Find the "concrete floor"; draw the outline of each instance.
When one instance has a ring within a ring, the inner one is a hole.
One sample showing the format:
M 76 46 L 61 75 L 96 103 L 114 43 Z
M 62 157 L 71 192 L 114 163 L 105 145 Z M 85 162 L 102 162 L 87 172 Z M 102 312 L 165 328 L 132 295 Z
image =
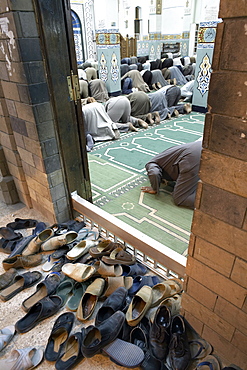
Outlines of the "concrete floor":
M 64 306 L 57 314 L 45 320 L 28 332 L 24 334 L 15 334 L 14 338 L 5 349 L 0 352 L 0 359 L 7 358 L 12 350 L 33 346 L 44 349 L 55 321 L 60 314 L 67 311 Z M 22 301 L 35 292 L 36 288 L 36 285 L 20 293 L 10 300 L 6 302 L 0 301 L 0 329 L 10 325 L 14 325 L 16 321 L 23 317 L 25 313 L 21 307 Z M 8 223 L 14 221 L 15 218 L 30 218 L 45 222 L 49 225 L 42 215 L 32 209 L 29 209 L 21 204 L 12 205 L 7 207 L 4 203 L 0 202 L 0 227 L 4 227 Z M 94 369 L 103 370 L 111 370 L 126 369 L 125 367 L 119 366 L 110 361 L 108 357 L 103 355 L 97 355 L 89 359 L 84 359 L 76 367 L 77 369 L 90 370 Z M 41 370 L 47 370 L 53 368 L 55 368 L 54 363 L 50 363 L 45 360 L 44 359 L 38 367 Z M 41 265 L 27 270 L 18 269 L 20 273 L 37 270 L 42 272 L 43 276 L 42 281 L 47 274 L 41 270 Z M 84 325 L 80 321 L 76 319 L 72 332 L 80 331 L 81 327 Z M 2 260 L 8 257 L 8 255 L 0 252 L 0 274 L 5 272 L 2 266 Z M 30 235 L 32 229 L 27 229 L 19 231 L 24 235 Z M 93 320 L 87 321 L 86 326 L 94 323 L 95 312 L 91 319 Z

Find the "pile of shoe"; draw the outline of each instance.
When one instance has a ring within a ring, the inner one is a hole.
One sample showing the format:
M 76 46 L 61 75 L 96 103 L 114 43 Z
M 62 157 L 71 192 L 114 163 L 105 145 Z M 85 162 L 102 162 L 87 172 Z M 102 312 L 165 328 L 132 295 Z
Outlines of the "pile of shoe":
M 198 337 L 180 313 L 183 284 L 181 280 L 174 278 L 162 280 L 152 273 L 131 254 L 127 252 L 124 244 L 101 238 L 97 230 L 86 228 L 84 222 L 70 221 L 65 224 L 48 227 L 43 223 L 32 220 L 17 219 L 0 230 L 4 240 L 15 240 L 14 227 L 34 227 L 32 235 L 20 238 L 19 242 L 11 244 L 3 242 L 2 245 L 9 256 L 3 260 L 4 273 L 0 277 L 0 298 L 4 301 L 8 301 L 25 289 L 37 284 L 35 292 L 23 300 L 21 307 L 27 313 L 12 326 L 0 330 L 0 350 L 6 347 L 16 333 L 27 333 L 44 320 L 61 312 L 54 324 L 44 350 L 32 347 L 12 351 L 8 359 L 0 361 L 0 369 L 8 369 L 6 363 L 11 363 L 15 369 L 29 369 L 39 365 L 44 355 L 45 360 L 53 362 L 58 370 L 70 369 L 86 358 L 90 358 L 100 353 L 107 355 L 115 364 L 127 367 L 139 367 L 144 370 L 162 369 L 177 370 L 201 368 L 202 360 L 210 361 L 212 370 L 221 368 L 216 366 L 218 359 L 212 355 L 212 346 Z M 28 269 L 40 265 L 42 271 L 31 271 L 20 273 L 18 269 Z M 22 365 L 18 368 L 17 363 Z

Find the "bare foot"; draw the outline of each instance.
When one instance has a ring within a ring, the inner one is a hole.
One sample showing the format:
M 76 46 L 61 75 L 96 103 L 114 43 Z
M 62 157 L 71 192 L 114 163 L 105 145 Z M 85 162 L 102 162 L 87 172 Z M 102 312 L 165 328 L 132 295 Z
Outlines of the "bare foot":
M 138 119 L 138 123 L 140 127 L 145 128 L 145 129 L 148 128 L 148 124 L 144 121 L 140 119 Z
M 153 187 L 144 186 L 142 188 L 141 186 L 141 191 L 146 192 L 144 193 L 155 194 L 158 193 L 156 191 L 151 188 Z
M 154 123 L 153 118 L 152 120 L 152 115 L 153 114 L 149 113 L 147 115 L 147 120 L 150 125 L 153 125 Z
M 155 111 L 157 112 L 154 112 L 155 123 L 158 124 L 160 123 L 160 117 L 159 112 Z
M 132 123 L 129 123 L 129 130 L 135 132 L 139 131 L 138 130 L 136 127 L 134 127 Z
M 184 108 L 185 111 L 188 115 L 192 110 L 192 108 L 190 103 L 185 103 Z

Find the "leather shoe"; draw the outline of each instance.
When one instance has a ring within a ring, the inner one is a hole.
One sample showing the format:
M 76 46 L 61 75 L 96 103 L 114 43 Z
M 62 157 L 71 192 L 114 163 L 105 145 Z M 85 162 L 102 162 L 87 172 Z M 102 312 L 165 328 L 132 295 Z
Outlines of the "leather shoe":
M 3 267 L 5 271 L 6 271 L 12 268 L 25 268 L 25 269 L 37 266 L 42 263 L 43 258 L 42 255 L 36 255 L 26 256 L 16 255 L 16 256 L 9 258 L 4 259 L 2 262 Z
M 145 285 L 139 290 L 133 298 L 126 313 L 126 318 L 128 325 L 133 326 L 137 325 L 141 320 L 144 316 L 148 309 L 150 308 L 152 300 L 152 288 L 148 286 Z
M 186 332 L 185 324 L 182 315 L 178 315 L 173 317 L 170 329 L 171 339 L 170 337 L 169 352 L 167 358 L 167 362 L 170 368 L 174 369 L 185 370 L 190 362 L 191 356 L 190 349 Z
M 118 310 L 122 311 L 126 310 L 127 306 L 126 300 L 127 294 L 127 289 L 123 287 L 120 287 L 108 297 L 98 311 L 95 320 L 95 325 L 97 326 L 107 319 Z
M 97 278 L 88 286 L 83 295 L 81 299 L 76 313 L 77 319 L 83 321 L 88 319 L 93 313 L 96 307 L 99 298 L 102 294 L 104 287 L 105 283 L 105 279 Z
M 166 358 L 169 350 L 170 334 L 171 314 L 169 309 L 165 306 L 159 306 L 156 311 L 153 323 L 150 330 L 150 350 L 153 356 L 159 360 L 163 362 Z
M 27 256 L 35 254 L 39 252 L 40 250 L 41 245 L 44 243 L 54 235 L 54 231 L 50 228 L 47 228 L 39 233 L 36 237 L 32 239 L 22 253 L 23 256 Z
M 143 326 L 142 321 L 139 325 L 133 328 L 130 334 L 130 342 L 136 345 L 142 349 L 144 353 L 144 358 L 142 362 L 139 366 L 141 370 L 159 370 L 163 369 L 162 364 L 159 360 L 152 356 L 152 355 L 149 349 L 149 339 L 148 341 L 149 335 L 148 329 L 144 324 Z
M 124 323 L 125 319 L 125 314 L 120 311 L 116 311 L 111 317 L 106 320 L 100 325 L 98 327 L 91 325 L 84 329 L 83 330 L 83 337 L 81 349 L 84 356 L 89 358 L 101 352 L 101 351 L 105 346 L 114 341 L 117 337 Z
M 54 236 L 43 243 L 42 242 L 41 249 L 44 251 L 49 251 L 58 249 L 62 246 L 69 244 L 75 241 L 78 235 L 78 233 L 74 231 L 70 231 L 66 233 L 56 236 Z

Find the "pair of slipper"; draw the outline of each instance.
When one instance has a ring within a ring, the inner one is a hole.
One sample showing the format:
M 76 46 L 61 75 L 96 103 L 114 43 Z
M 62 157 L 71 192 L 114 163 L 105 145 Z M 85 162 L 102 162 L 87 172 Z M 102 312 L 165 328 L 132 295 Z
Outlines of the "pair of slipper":
M 58 370 L 66 370 L 76 366 L 84 357 L 81 351 L 82 336 L 81 332 L 71 334 L 75 319 L 74 313 L 67 313 L 67 312 L 60 315 L 56 320 L 54 324 L 45 349 L 44 356 L 46 360 L 51 362 L 55 362 L 55 368 Z
M 28 348 L 19 349 L 15 349 L 11 351 L 10 356 L 5 359 L 0 360 L 0 369 L 3 370 L 15 369 L 16 370 L 27 370 L 32 369 L 39 365 L 43 359 L 43 350 L 35 347 L 26 347 Z
M 58 286 L 61 282 L 61 274 L 59 273 L 52 273 L 48 275 L 47 275 L 45 279 L 39 283 L 38 283 L 36 287 L 36 291 L 22 302 L 22 307 L 26 312 L 35 304 L 47 296 L 51 295 L 55 293 Z
M 67 308 L 72 311 L 76 311 L 78 307 L 81 298 L 84 292 L 89 284 L 89 282 L 85 282 L 81 283 L 80 282 L 76 282 L 72 279 L 67 277 L 62 281 L 61 281 L 56 290 L 56 295 L 57 295 L 62 299 L 63 305 L 67 304 L 66 305 Z
M 20 292 L 32 286 L 38 282 L 42 277 L 42 274 L 38 271 L 34 271 L 32 272 L 28 272 L 18 275 L 14 276 L 13 283 L 7 287 L 1 292 L 0 297 L 3 301 L 8 301 Z
M 25 333 L 29 331 L 42 321 L 47 318 L 52 316 L 59 311 L 63 304 L 62 300 L 59 296 L 55 295 L 51 295 L 43 298 L 31 307 L 28 311 L 25 316 L 18 320 L 15 325 L 15 328 L 18 333 Z

